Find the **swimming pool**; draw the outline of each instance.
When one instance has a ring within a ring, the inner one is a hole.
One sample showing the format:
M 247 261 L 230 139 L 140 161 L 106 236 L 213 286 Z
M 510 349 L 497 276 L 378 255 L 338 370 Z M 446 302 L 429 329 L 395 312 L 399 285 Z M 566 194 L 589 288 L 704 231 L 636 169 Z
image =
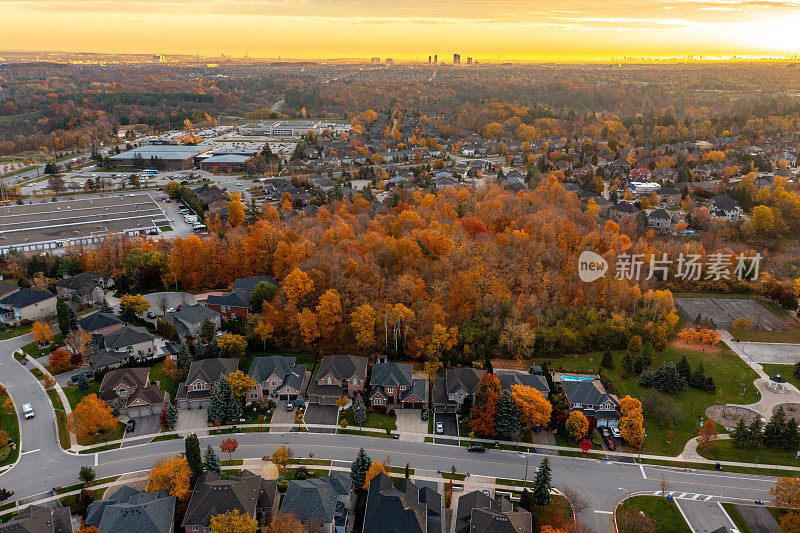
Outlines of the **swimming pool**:
M 596 378 L 589 376 L 578 376 L 564 375 L 560 376 L 561 381 L 573 382 L 586 381 L 594 381 Z

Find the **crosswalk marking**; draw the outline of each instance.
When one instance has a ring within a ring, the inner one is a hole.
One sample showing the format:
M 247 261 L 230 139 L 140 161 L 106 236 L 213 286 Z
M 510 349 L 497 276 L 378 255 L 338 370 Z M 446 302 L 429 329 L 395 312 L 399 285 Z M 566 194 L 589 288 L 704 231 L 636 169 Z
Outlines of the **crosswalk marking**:
M 652 495 L 656 496 L 660 496 L 665 495 L 671 496 L 675 499 L 689 499 L 697 501 L 709 501 L 716 497 L 712 495 L 708 495 L 693 493 L 677 493 L 677 491 L 671 491 L 664 493 L 661 491 L 657 490 L 652 492 Z

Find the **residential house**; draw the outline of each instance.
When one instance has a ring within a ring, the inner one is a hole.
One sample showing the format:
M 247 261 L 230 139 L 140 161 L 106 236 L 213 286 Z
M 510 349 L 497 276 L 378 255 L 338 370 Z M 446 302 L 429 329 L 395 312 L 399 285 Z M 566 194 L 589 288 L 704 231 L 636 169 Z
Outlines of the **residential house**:
M 261 276 L 255 276 L 244 278 L 235 279 L 231 290 L 246 290 L 251 297 L 259 283 L 265 282 L 275 287 L 278 287 L 278 282 L 274 277 L 266 275 Z
M 429 487 L 418 488 L 411 480 L 404 479 L 396 488 L 391 478 L 381 472 L 371 480 L 367 497 L 362 533 L 442 533 L 442 496 Z
M 248 374 L 256 383 L 248 395 L 249 401 L 257 401 L 264 397 L 293 401 L 302 393 L 307 377 L 311 374 L 306 369 L 306 365 L 296 363 L 296 357 L 271 356 L 269 357 L 255 357 Z
M 0 281 L 0 299 L 4 298 L 7 296 L 20 290 L 20 287 L 16 284 L 3 281 Z
M 11 518 L 8 522 L 0 523 L 0 533 L 69 533 L 73 531 L 69 507 L 63 507 L 58 501 L 41 505 L 30 505 L 20 511 L 18 515 Z
M 662 187 L 657 193 L 659 200 L 668 206 L 676 205 L 680 203 L 682 199 L 681 197 L 681 193 L 678 189 L 671 187 Z
M 78 319 L 78 326 L 90 334 L 103 336 L 111 334 L 123 328 L 123 322 L 111 314 L 95 312 Z
M 83 305 L 94 305 L 102 302 L 105 295 L 105 289 L 113 286 L 115 282 L 110 278 L 106 278 L 96 273 L 87 271 L 70 277 L 59 280 L 56 284 L 56 292 L 58 296 L 69 300 L 73 300 L 77 298 Z
M 735 200 L 728 196 L 723 194 L 719 194 L 710 201 L 709 213 L 714 217 L 723 219 L 729 222 L 736 222 L 742 218 L 743 213 L 742 209 Z M 2 305 L 2 300 L 0 300 L 0 305 Z
M 149 367 L 139 367 L 137 368 L 123 368 L 109 371 L 103 377 L 99 391 L 100 398 L 109 404 L 128 414 L 132 418 L 154 415 L 158 415 L 167 408 L 169 401 L 169 396 L 167 392 L 160 389 L 158 385 L 151 383 L 149 379 Z
M 42 291 L 26 288 L 22 288 L 17 291 L 10 294 L 0 299 L 0 321 L 7 324 L 18 323 L 24 320 L 32 321 L 53 316 L 56 314 L 56 310 L 57 296 L 48 291 Z
M 459 406 L 461 406 L 467 397 L 471 398 L 478 391 L 479 383 L 485 372 L 484 370 L 469 368 L 453 368 L 446 370 L 445 378 L 437 378 L 434 382 L 433 398 L 434 410 L 437 412 L 455 412 Z
M 305 525 L 316 522 L 327 533 L 346 533 L 348 524 L 348 511 L 351 501 L 351 480 L 347 473 L 337 471 L 324 478 L 291 481 L 285 494 L 280 508 L 279 515 L 292 514 Z
M 266 526 L 274 516 L 279 500 L 276 480 L 267 480 L 245 469 L 233 478 L 223 479 L 216 472 L 207 472 L 198 478 L 187 507 L 182 526 L 186 533 L 211 533 L 210 521 L 214 516 L 235 510 L 256 520 L 260 527 Z
M 172 533 L 174 529 L 174 515 L 176 503 L 176 498 L 164 490 L 155 493 L 137 490 L 124 484 L 108 498 L 92 502 L 88 508 L 85 523 L 86 528 L 95 527 L 99 533 Z
M 511 370 L 497 370 L 495 374 L 499 381 L 501 386 L 501 390 L 509 390 L 513 392 L 513 385 L 529 386 L 537 390 L 543 394 L 545 398 L 549 398 L 550 390 L 546 379 L 542 374 L 527 373 Z
M 513 504 L 505 498 L 499 497 L 494 499 L 479 490 L 459 496 L 455 520 L 455 533 L 532 533 L 533 522 L 532 515 L 526 510 L 519 508 L 515 511 Z
M 124 326 L 108 334 L 102 336 L 99 340 L 99 349 L 98 353 L 90 357 L 90 364 L 94 372 L 117 368 L 132 362 L 141 362 L 156 359 L 164 355 L 156 343 L 156 337 L 139 327 Z
M 209 295 L 206 301 L 206 307 L 218 312 L 224 319 L 233 320 L 246 321 L 250 310 L 250 294 L 245 290 L 234 290 L 230 292 L 222 295 Z
M 323 358 L 318 373 L 312 378 L 307 391 L 308 402 L 324 405 L 334 405 L 341 396 L 352 396 L 363 391 L 366 379 L 368 359 L 364 357 L 349 355 L 331 355 Z
M 183 339 L 193 339 L 199 337 L 202 323 L 206 320 L 210 320 L 218 330 L 221 326 L 221 316 L 219 312 L 211 308 L 198 304 L 192 305 L 182 304 L 178 310 L 168 313 L 163 320 L 171 322 L 175 325 L 178 336 Z
M 221 377 L 225 377 L 238 370 L 238 360 L 231 358 L 213 358 L 193 361 L 190 366 L 186 380 L 179 385 L 176 395 L 176 402 L 178 407 L 188 409 L 207 408 L 210 402 L 212 385 Z
M 655 229 L 664 230 L 670 230 L 673 224 L 673 217 L 664 209 L 659 208 L 650 212 L 648 216 L 648 226 Z
M 398 406 L 404 408 L 419 409 L 423 408 L 427 401 L 427 380 L 423 378 L 414 379 L 412 365 L 392 362 L 378 362 L 373 365 L 370 383 L 369 402 L 373 407 L 386 406 Z
M 608 211 L 608 217 L 618 223 L 627 218 L 635 218 L 641 210 L 629 202 L 619 202 L 611 206 Z
M 599 427 L 616 426 L 620 417 L 619 408 L 619 402 L 616 396 L 606 392 L 599 379 L 589 380 L 562 380 L 561 385 L 569 412 L 580 411 L 587 417 L 592 417 L 596 420 Z

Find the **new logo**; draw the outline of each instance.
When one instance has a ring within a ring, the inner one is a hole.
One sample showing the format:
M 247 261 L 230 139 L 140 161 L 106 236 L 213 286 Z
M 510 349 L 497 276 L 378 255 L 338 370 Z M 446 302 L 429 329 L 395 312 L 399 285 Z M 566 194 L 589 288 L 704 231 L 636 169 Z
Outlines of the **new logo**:
M 586 250 L 580 254 L 578 262 L 578 274 L 580 279 L 584 282 L 589 283 L 604 277 L 608 269 L 608 263 L 602 256 L 594 252 Z

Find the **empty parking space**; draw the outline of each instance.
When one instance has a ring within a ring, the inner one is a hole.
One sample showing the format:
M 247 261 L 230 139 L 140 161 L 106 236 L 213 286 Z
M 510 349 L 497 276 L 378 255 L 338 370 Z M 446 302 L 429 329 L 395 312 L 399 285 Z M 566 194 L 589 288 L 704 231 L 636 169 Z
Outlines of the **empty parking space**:
M 675 298 L 674 300 L 678 314 L 688 322 L 694 322 L 699 315 L 713 320 L 719 329 L 730 329 L 733 322 L 741 317 L 751 321 L 751 328 L 761 330 L 781 330 L 784 325 L 783 320 L 778 317 L 755 300 L 743 299 L 711 298 Z

